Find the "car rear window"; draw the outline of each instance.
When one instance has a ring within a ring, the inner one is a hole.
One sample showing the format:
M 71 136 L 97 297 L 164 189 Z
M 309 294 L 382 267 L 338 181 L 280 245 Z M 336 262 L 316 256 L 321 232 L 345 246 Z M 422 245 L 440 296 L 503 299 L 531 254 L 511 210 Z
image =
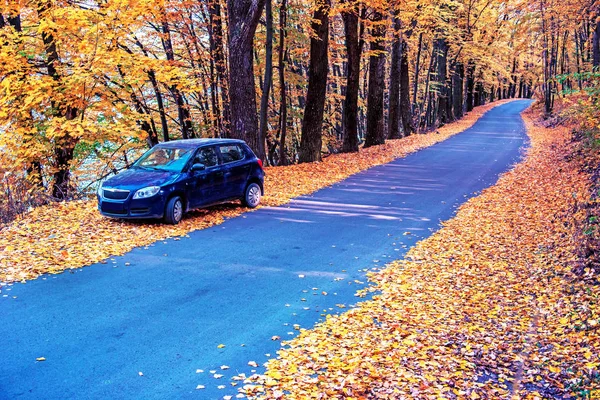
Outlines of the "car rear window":
M 244 154 L 243 150 L 240 145 L 223 145 L 218 147 L 224 164 L 233 162 L 238 161 L 244 159 Z

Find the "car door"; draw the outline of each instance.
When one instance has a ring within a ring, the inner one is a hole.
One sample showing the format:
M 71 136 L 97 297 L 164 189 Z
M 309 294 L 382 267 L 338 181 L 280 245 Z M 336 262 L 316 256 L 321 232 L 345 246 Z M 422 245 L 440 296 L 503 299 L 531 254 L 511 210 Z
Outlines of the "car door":
M 225 190 L 224 195 L 228 198 L 235 198 L 240 197 L 244 194 L 245 187 L 251 167 L 250 163 L 248 161 L 246 154 L 241 145 L 237 144 L 229 144 L 225 145 L 219 145 L 218 147 L 222 163 L 222 167 L 224 172 L 224 178 Z
M 188 183 L 188 198 L 191 208 L 199 207 L 211 204 L 219 201 L 220 193 L 224 180 L 224 174 L 217 155 L 216 150 L 213 146 L 207 146 L 199 149 L 194 157 L 192 165 L 196 164 L 200 164 L 204 165 L 205 169 L 200 171 L 189 171 L 190 177 Z

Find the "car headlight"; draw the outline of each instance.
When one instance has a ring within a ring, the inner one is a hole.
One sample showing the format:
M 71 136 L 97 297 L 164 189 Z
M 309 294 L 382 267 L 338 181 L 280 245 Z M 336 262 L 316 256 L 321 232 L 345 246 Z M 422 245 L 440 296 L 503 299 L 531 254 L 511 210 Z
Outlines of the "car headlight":
M 137 190 L 133 197 L 133 199 L 140 199 L 147 198 L 151 197 L 155 195 L 159 192 L 161 188 L 158 186 L 150 186 L 152 187 L 148 187 Z
M 99 182 L 101 183 L 98 186 L 96 194 L 100 196 L 102 195 L 103 182 Z

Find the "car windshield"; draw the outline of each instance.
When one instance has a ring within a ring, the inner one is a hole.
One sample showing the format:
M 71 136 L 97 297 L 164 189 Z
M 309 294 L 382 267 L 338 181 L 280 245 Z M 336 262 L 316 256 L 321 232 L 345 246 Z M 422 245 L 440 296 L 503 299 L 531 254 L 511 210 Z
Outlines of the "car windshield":
M 156 146 L 142 156 L 139 160 L 135 162 L 134 167 L 173 172 L 181 172 L 187 163 L 194 149 L 189 147 L 183 147 L 179 148 L 175 147 L 162 147 Z

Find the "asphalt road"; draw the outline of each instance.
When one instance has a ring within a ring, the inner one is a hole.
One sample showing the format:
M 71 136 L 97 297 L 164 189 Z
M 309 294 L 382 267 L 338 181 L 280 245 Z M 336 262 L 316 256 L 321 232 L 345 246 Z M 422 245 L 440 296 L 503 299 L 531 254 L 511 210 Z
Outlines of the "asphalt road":
M 519 114 L 531 102 L 517 101 L 492 109 L 472 128 L 441 143 L 394 162 L 365 171 L 335 185 L 276 208 L 264 208 L 178 240 L 168 240 L 80 270 L 4 287 L 0 295 L 0 399 L 213 399 L 238 393 L 229 381 L 233 374 L 264 370 L 260 367 L 281 345 L 272 336 L 288 339 L 297 335 L 296 327 L 310 328 L 326 314 L 339 312 L 359 301 L 353 294 L 364 285 L 364 271 L 402 257 L 408 248 L 440 227 L 440 221 L 451 218 L 457 206 L 496 181 L 499 175 L 520 159 L 527 140 Z M 250 360 L 259 364 L 258 369 L 247 364 Z

